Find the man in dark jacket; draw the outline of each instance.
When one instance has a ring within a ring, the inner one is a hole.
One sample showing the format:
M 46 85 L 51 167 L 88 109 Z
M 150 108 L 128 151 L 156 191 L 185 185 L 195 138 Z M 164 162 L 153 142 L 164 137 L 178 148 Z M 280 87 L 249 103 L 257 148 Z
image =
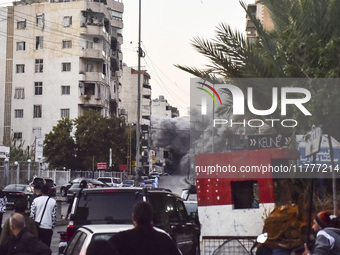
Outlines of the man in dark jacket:
M 38 231 L 36 227 L 35 221 L 31 218 L 25 212 L 27 206 L 27 202 L 26 199 L 19 199 L 14 202 L 14 206 L 13 210 L 14 212 L 19 213 L 23 215 L 25 219 L 25 223 L 26 227 L 34 236 L 38 237 Z M 0 238 L 0 244 L 2 244 L 6 243 L 12 234 L 10 227 L 10 223 L 9 222 L 10 218 L 9 218 L 4 222 Z
M 314 253 L 310 252 L 306 244 L 305 245 L 305 250 L 301 255 L 325 255 L 340 254 L 340 229 L 332 227 L 334 225 L 331 223 L 335 222 L 335 219 L 331 219 L 331 213 L 325 211 L 321 211 L 314 217 L 312 228 L 316 234 L 315 248 Z
M 17 255 L 21 254 L 30 255 L 51 255 L 52 251 L 47 246 L 31 233 L 27 229 L 25 226 L 25 220 L 23 215 L 19 213 L 14 213 L 10 218 L 10 227 L 13 235 L 6 244 L 0 246 L 0 254 Z
M 113 236 L 110 240 L 115 247 L 121 255 L 133 255 L 137 254 L 142 255 L 180 255 L 181 253 L 176 246 L 176 245 L 170 237 L 170 236 L 165 233 L 154 229 L 152 225 L 153 214 L 153 210 L 150 204 L 146 202 L 140 202 L 134 207 L 133 220 L 135 228 L 125 231 L 119 233 Z

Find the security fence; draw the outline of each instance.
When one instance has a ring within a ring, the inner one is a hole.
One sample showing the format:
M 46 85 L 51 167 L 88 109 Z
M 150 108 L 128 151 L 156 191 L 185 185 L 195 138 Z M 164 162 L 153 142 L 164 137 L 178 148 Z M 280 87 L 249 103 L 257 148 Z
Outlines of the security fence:
M 37 162 L 17 161 L 0 161 L 0 190 L 4 187 L 9 184 L 22 183 L 20 184 L 30 183 L 34 176 L 48 177 L 52 178 L 55 182 L 57 186 L 57 192 L 59 192 L 59 186 L 69 182 L 70 180 L 81 177 L 88 178 L 108 177 L 117 177 L 122 180 L 126 178 L 125 172 L 116 172 L 94 171 L 75 171 L 67 170 L 49 169 L 43 164 Z

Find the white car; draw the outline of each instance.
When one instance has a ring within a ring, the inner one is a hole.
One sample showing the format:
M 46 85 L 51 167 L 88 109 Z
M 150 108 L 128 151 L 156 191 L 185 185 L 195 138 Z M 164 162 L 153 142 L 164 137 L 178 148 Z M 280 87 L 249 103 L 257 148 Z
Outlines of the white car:
M 119 187 L 121 182 L 120 178 L 116 177 L 99 177 L 96 179 L 112 187 Z
M 64 241 L 60 241 L 59 248 L 59 255 L 86 255 L 87 249 L 90 243 L 95 240 L 108 240 L 115 234 L 119 232 L 127 230 L 133 228 L 133 225 L 121 224 L 105 224 L 100 225 L 85 225 L 79 228 L 74 235 L 68 244 Z

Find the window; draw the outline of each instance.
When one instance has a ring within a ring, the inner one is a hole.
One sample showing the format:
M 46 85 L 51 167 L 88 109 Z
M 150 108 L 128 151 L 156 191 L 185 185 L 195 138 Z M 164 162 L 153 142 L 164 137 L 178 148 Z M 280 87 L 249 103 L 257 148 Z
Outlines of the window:
M 70 116 L 70 109 L 61 109 L 61 118 L 69 118 Z
M 43 36 L 37 36 L 36 39 L 36 50 L 41 49 L 43 49 Z
M 22 139 L 22 132 L 14 132 L 14 139 Z
M 85 71 L 88 72 L 93 72 L 93 64 L 85 64 Z
M 26 18 L 25 20 L 21 20 L 17 21 L 17 29 L 22 29 L 26 28 Z
M 23 118 L 23 109 L 15 109 L 15 118 Z
M 24 99 L 25 97 L 24 88 L 22 87 L 16 87 L 15 89 L 14 98 L 17 99 Z
M 68 26 L 72 25 L 72 16 L 64 16 L 63 19 L 63 27 L 70 27 Z
M 36 59 L 35 62 L 35 72 L 38 73 L 42 73 L 43 71 L 43 59 Z
M 33 118 L 41 118 L 42 116 L 42 106 L 40 105 L 34 105 L 34 109 Z
M 61 94 L 64 95 L 70 95 L 70 86 L 61 86 Z
M 43 87 L 43 83 L 41 82 L 36 82 L 34 83 L 35 91 L 35 95 L 42 95 Z
M 16 67 L 16 73 L 24 73 L 25 71 L 25 65 L 23 64 L 17 64 Z
M 72 41 L 70 40 L 63 40 L 62 43 L 62 48 L 72 48 Z
M 62 70 L 63 72 L 70 71 L 71 71 L 71 63 L 62 63 Z
M 123 17 L 123 13 L 112 10 L 111 9 L 111 14 L 113 19 L 122 20 Z
M 44 14 L 37 14 L 36 17 L 36 26 L 42 28 L 44 27 Z
M 235 182 L 231 182 L 232 197 L 234 208 L 234 209 L 255 208 L 259 208 L 259 198 L 257 181 L 237 181 Z
M 86 41 L 86 48 L 89 49 L 93 49 L 93 42 L 91 41 Z
M 16 49 L 18 51 L 25 51 L 25 42 L 17 42 L 16 45 L 17 46 Z

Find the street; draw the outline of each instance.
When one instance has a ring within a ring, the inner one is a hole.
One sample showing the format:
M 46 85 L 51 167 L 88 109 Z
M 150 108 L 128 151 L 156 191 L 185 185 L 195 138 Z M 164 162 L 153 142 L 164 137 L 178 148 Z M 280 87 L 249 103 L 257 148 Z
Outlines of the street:
M 58 253 L 59 240 L 59 236 L 58 232 L 62 231 L 66 231 L 67 223 L 69 223 L 61 218 L 61 217 L 66 215 L 66 214 L 69 204 L 65 202 L 61 202 L 59 201 L 58 204 L 59 208 L 58 213 L 57 225 L 54 230 L 53 233 L 52 241 L 51 246 L 52 253 L 53 255 L 57 255 Z M 174 193 L 180 196 L 183 188 L 187 188 L 188 184 L 185 181 L 185 177 L 183 176 L 161 176 L 159 182 L 159 186 L 163 188 L 170 188 L 173 192 Z M 9 218 L 13 211 L 14 210 L 10 209 L 4 214 L 3 219 L 3 224 L 7 218 Z M 57 196 L 57 201 L 61 200 Z

